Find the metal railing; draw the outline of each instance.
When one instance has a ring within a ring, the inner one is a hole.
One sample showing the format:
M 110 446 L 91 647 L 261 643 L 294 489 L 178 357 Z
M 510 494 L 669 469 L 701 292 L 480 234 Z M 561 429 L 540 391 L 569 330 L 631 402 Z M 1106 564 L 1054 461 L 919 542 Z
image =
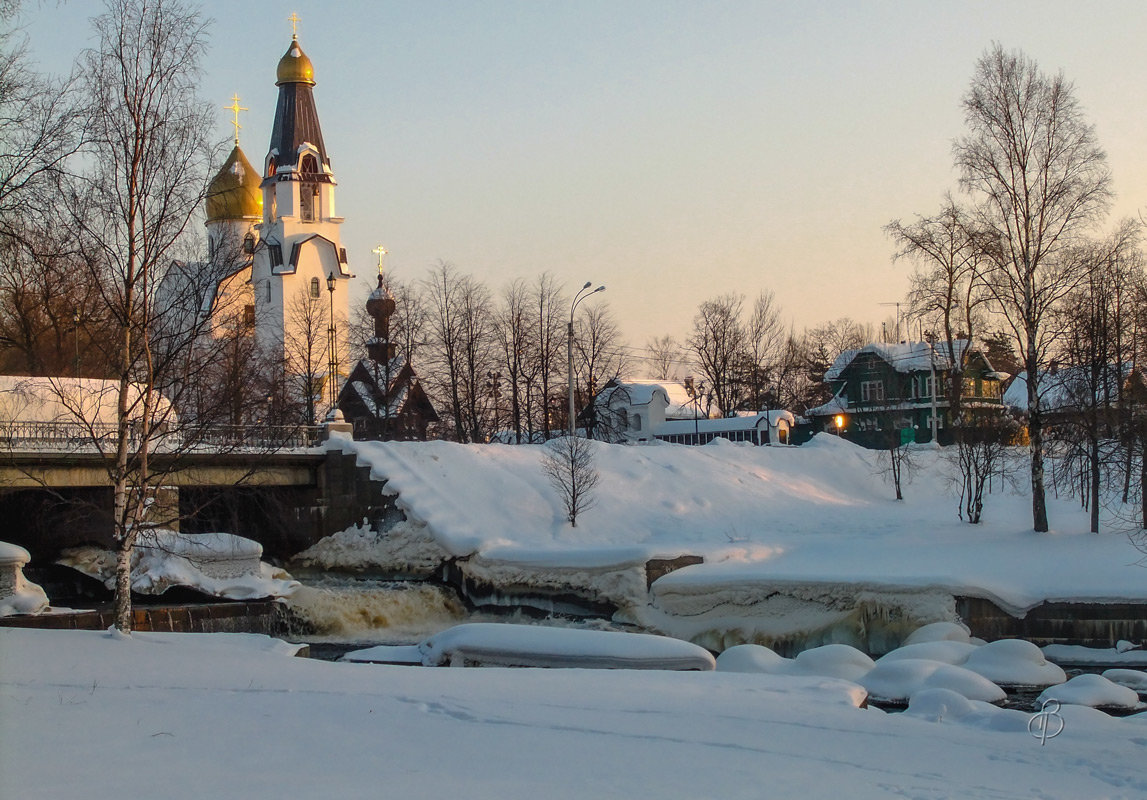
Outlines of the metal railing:
M 159 425 L 151 431 L 149 437 L 151 448 L 156 452 L 194 451 L 211 452 L 227 451 L 262 452 L 306 449 L 318 446 L 322 439 L 320 426 L 272 426 L 250 425 L 226 426 L 198 426 L 190 425 L 171 430 Z M 0 420 L 0 450 L 59 452 L 109 452 L 117 447 L 120 435 L 117 425 L 110 423 L 83 423 L 72 421 L 46 421 Z M 142 440 L 138 426 L 128 425 L 128 447 L 134 452 L 139 450 Z

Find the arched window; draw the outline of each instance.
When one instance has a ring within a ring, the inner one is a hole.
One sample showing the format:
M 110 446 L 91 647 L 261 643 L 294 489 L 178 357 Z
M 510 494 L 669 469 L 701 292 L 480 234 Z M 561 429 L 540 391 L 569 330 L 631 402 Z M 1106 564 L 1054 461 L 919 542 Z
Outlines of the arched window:
M 641 431 L 641 417 L 637 414 L 633 414 L 631 418 L 631 426 L 634 431 Z
M 310 298 L 318 298 L 321 296 L 320 283 L 317 277 L 313 277 L 310 282 Z
M 319 217 L 319 185 L 317 181 L 319 171 L 317 161 L 314 155 L 308 153 L 301 158 L 299 169 L 302 182 L 299 189 L 300 197 L 300 219 L 305 222 L 313 222 Z

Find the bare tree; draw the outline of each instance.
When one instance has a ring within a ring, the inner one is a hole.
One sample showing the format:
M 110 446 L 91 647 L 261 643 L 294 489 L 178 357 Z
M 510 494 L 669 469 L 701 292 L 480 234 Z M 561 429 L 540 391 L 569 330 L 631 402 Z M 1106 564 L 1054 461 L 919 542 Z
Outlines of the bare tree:
M 745 333 L 741 321 L 744 299 L 742 295 L 730 294 L 710 299 L 702 303 L 693 321 L 693 330 L 686 343 L 697 368 L 703 376 L 718 408 L 723 416 L 731 413 L 737 406 L 740 396 L 740 389 L 737 371 L 744 358 L 745 348 Z
M 284 375 L 283 385 L 288 394 L 280 402 L 288 408 L 301 406 L 305 425 L 316 425 L 323 399 L 323 392 L 328 370 L 329 349 L 328 332 L 330 325 L 328 306 L 320 291 L 315 292 L 306 286 L 301 286 L 289 300 L 285 309 L 284 362 L 280 367 Z
M 786 345 L 786 332 L 780 319 L 780 310 L 772 291 L 762 291 L 756 299 L 745 326 L 745 358 L 742 381 L 745 390 L 742 403 L 750 410 L 759 410 L 778 405 L 776 386 Z
M 595 395 L 608 380 L 618 378 L 626 369 L 627 359 L 621 344 L 621 334 L 614 317 L 607 303 L 590 306 L 583 306 L 575 325 L 575 382 L 581 381 L 578 390 L 583 399 L 576 404 L 586 410 L 586 433 L 589 438 L 594 438 L 597 406 L 592 402 Z
M 568 300 L 550 273 L 542 273 L 535 282 L 531 294 L 534 329 L 534 345 L 532 349 L 531 388 L 527 396 L 527 402 L 533 412 L 530 416 L 534 421 L 530 430 L 540 432 L 543 439 L 548 439 L 556 426 L 551 417 L 552 408 L 564 409 L 564 405 L 557 403 L 563 398 L 554 391 L 553 383 L 564 373 Z
M 576 527 L 578 515 L 592 507 L 594 501 L 592 493 L 600 478 L 594 463 L 594 450 L 596 443 L 586 438 L 563 436 L 550 441 L 542 453 L 542 467 L 559 496 L 571 527 Z
M 82 59 L 91 146 L 90 170 L 69 198 L 75 231 L 93 251 L 101 300 L 115 323 L 116 337 L 110 344 L 116 384 L 114 436 L 92 436 L 98 446 L 110 446 L 108 474 L 114 491 L 114 533 L 117 546 L 116 589 L 116 628 L 131 631 L 131 562 L 134 545 L 144 526 L 162 475 L 153 468 L 153 450 L 173 417 L 173 406 L 159 395 L 160 386 L 172 384 L 171 371 L 187 363 L 174 341 L 157 341 L 154 295 L 164 270 L 176 259 L 206 194 L 208 170 L 216 149 L 209 139 L 214 114 L 197 96 L 200 62 L 206 48 L 206 28 L 199 13 L 175 1 L 108 0 L 104 13 L 93 20 L 97 43 Z
M 679 380 L 677 369 L 682 360 L 682 354 L 681 347 L 675 338 L 669 334 L 659 337 L 651 338 L 646 345 L 646 349 L 649 353 L 650 377 L 657 380 Z
M 0 235 L 20 238 L 20 221 L 25 219 L 29 211 L 49 205 L 55 195 L 54 187 L 63 176 L 68 159 L 78 151 L 84 140 L 84 109 L 75 96 L 75 77 L 55 81 L 33 71 L 22 33 L 15 26 L 21 6 L 20 0 L 0 0 Z
M 1104 154 L 1075 97 L 1073 86 L 1060 74 L 1051 77 L 1040 71 L 1036 62 L 1020 52 L 1007 52 L 997 43 L 978 60 L 971 86 L 963 100 L 967 133 L 958 139 L 953 149 L 962 187 L 978 201 L 975 226 L 985 234 L 984 249 L 987 257 L 986 284 L 1017 345 L 1027 373 L 1033 524 L 1038 533 L 1049 530 L 1045 495 L 1043 411 L 1040 400 L 1041 373 L 1052 341 L 1047 319 L 1053 308 L 1079 284 L 1081 272 L 1071 258 L 1071 246 L 1105 213 L 1111 197 L 1109 172 Z
M 503 291 L 501 303 L 495 314 L 494 327 L 497 338 L 501 376 L 508 383 L 510 404 L 509 408 L 510 424 L 518 444 L 522 443 L 525 408 L 526 385 L 528 381 L 526 361 L 530 342 L 530 332 L 529 317 L 530 305 L 527 287 L 523 281 L 515 280 Z

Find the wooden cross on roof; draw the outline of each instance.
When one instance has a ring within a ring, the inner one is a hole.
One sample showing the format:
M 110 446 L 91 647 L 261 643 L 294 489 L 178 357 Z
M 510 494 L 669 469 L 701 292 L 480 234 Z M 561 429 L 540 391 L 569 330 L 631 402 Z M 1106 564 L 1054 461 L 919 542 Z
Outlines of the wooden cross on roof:
M 234 142 L 237 147 L 239 143 L 239 132 L 241 128 L 239 120 L 239 112 L 250 110 L 239 105 L 240 98 L 237 93 L 233 96 L 231 105 L 223 107 L 225 110 L 229 110 L 233 112 L 233 119 L 232 123 L 234 127 Z

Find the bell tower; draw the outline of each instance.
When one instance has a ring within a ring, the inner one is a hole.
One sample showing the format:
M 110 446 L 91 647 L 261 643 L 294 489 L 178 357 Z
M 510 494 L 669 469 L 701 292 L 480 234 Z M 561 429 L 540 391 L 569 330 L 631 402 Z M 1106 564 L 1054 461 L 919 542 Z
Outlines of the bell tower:
M 336 182 L 322 134 L 313 91 L 315 83 L 313 63 L 301 48 L 296 32 L 278 64 L 276 78 L 278 97 L 269 148 L 264 163 L 260 188 L 262 195 L 262 215 L 252 274 L 257 320 L 256 337 L 267 352 L 283 363 L 288 374 L 300 372 L 299 362 L 347 365 L 348 282 L 352 276 L 339 231 L 343 218 L 337 215 L 335 201 Z M 334 331 L 336 356 L 330 357 L 329 339 Z M 322 380 L 329 388 L 331 379 L 341 383 L 341 376 L 323 376 Z M 292 25 L 299 19 L 291 14 Z M 304 346 L 309 352 L 296 352 Z

